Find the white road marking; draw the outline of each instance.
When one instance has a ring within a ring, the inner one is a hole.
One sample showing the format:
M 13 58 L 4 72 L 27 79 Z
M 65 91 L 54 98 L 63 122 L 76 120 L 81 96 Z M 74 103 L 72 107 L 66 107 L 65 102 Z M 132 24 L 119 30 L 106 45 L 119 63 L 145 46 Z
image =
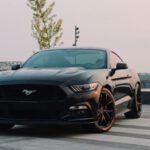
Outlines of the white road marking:
M 150 148 L 150 140 L 148 139 L 144 139 L 143 141 L 143 138 L 136 138 L 130 137 L 116 136 L 112 135 L 98 134 L 90 134 L 90 136 L 84 135 L 83 134 L 81 135 L 72 136 L 73 139 L 73 137 L 76 138 L 81 139 L 101 141 L 110 142 L 119 143 L 128 144 L 132 144 L 144 146 L 149 146 Z
M 150 127 L 150 119 L 148 118 L 141 118 L 137 119 L 122 119 L 116 122 L 116 124 L 123 125 L 130 125 L 137 126 Z
M 118 127 L 111 127 L 113 128 L 109 131 L 112 132 L 117 132 L 131 134 L 142 135 L 146 135 L 150 136 L 150 130 L 147 130 L 143 129 L 145 130 L 141 129 L 132 128 Z
M 144 135 L 149 137 L 147 138 L 150 138 L 150 130 L 146 129 L 137 129 L 136 126 L 139 127 L 150 127 L 150 119 L 147 119 L 142 118 L 138 119 L 128 119 L 130 120 L 124 119 L 120 120 L 116 123 L 119 125 L 123 125 L 123 127 L 120 126 L 118 127 L 113 126 L 109 132 L 109 134 L 105 133 L 99 134 L 98 133 L 94 134 L 86 135 L 88 134 L 83 134 L 71 136 L 73 138 L 88 140 L 92 140 L 99 141 L 118 143 L 127 144 L 133 144 L 142 146 L 146 146 L 150 147 L 150 139 L 144 138 L 142 138 L 138 137 L 140 135 L 144 136 Z M 133 126 L 133 128 L 131 127 L 125 128 L 125 125 L 132 126 Z M 135 137 L 130 137 L 131 134 L 135 135 Z M 121 133 L 123 135 L 118 135 L 117 133 Z M 137 138 L 136 139 L 136 134 L 137 136 Z

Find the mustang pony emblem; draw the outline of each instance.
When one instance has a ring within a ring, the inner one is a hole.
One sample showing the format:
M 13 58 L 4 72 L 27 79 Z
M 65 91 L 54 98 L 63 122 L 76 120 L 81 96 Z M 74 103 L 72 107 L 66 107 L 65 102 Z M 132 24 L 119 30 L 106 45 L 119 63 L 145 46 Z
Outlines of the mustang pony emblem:
M 22 92 L 23 93 L 28 96 L 31 95 L 31 94 L 36 92 L 36 90 L 29 90 L 26 89 L 22 90 Z

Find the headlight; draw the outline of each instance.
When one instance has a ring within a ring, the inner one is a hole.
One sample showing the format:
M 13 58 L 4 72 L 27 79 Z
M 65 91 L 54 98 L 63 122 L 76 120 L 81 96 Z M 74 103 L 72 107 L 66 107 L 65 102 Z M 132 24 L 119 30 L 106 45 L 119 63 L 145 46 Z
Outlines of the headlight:
M 95 83 L 86 84 L 80 85 L 74 85 L 70 86 L 73 91 L 76 92 L 83 92 L 96 90 L 97 86 L 98 88 L 98 83 L 97 82 Z

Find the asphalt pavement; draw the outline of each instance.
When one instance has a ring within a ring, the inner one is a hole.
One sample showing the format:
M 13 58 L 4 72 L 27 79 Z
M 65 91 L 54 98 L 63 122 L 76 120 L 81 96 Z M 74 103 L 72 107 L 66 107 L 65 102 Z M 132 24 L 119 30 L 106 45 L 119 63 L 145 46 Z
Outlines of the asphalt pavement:
M 37 126 L 16 126 L 8 132 L 0 132 L 0 150 L 150 150 L 150 105 L 143 105 L 143 113 L 141 119 L 126 119 L 122 116 L 118 116 L 116 120 L 115 124 L 109 132 L 101 134 L 99 133 L 91 133 L 84 130 L 79 126 Z

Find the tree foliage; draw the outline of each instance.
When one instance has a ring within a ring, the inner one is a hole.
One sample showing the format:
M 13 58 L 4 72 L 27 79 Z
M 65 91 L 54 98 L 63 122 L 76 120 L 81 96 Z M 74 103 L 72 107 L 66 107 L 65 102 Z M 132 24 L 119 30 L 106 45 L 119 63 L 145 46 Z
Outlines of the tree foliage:
M 27 5 L 31 8 L 33 12 L 32 25 L 32 35 L 37 41 L 39 45 L 40 50 L 46 49 L 52 47 L 58 46 L 62 44 L 61 39 L 63 34 L 62 31 L 62 20 L 60 19 L 56 20 L 56 15 L 54 14 L 52 14 L 53 9 L 55 5 L 55 3 L 53 2 L 46 7 L 46 0 L 28 0 Z

